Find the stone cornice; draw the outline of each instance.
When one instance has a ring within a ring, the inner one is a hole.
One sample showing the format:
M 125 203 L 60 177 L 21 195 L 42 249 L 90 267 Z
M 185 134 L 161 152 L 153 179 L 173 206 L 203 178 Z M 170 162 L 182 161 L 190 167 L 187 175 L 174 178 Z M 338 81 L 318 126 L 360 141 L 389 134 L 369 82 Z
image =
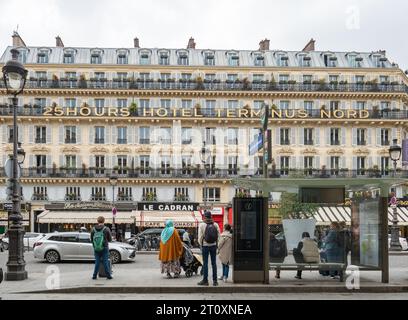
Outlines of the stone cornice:
M 378 156 L 379 155 L 384 156 L 389 156 L 389 150 L 388 148 L 384 148 L 377 151 Z
M 116 153 L 129 153 L 131 152 L 130 148 L 122 146 L 114 148 L 113 152 Z
M 38 152 L 48 153 L 50 152 L 50 148 L 49 148 L 45 146 L 35 146 L 31 148 L 31 152 L 33 153 Z
M 318 150 L 316 148 L 312 147 L 308 147 L 303 150 L 302 151 L 303 154 L 318 154 Z
M 293 149 L 290 147 L 283 147 L 277 150 L 278 155 L 279 154 L 293 154 L 295 153 Z
M 106 148 L 101 146 L 98 146 L 90 148 L 90 152 L 93 153 L 107 153 L 110 151 Z

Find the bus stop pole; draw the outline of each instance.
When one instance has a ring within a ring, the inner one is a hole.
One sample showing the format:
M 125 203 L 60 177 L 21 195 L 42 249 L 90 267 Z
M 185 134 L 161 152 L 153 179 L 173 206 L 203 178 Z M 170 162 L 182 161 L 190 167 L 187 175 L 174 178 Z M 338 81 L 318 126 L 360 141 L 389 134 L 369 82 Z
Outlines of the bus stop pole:
M 382 225 L 381 232 L 381 258 L 382 256 L 381 263 L 382 271 L 381 278 L 382 283 L 389 283 L 389 261 L 388 238 L 388 198 L 383 196 L 382 195 L 380 204 L 381 216 L 381 227 Z

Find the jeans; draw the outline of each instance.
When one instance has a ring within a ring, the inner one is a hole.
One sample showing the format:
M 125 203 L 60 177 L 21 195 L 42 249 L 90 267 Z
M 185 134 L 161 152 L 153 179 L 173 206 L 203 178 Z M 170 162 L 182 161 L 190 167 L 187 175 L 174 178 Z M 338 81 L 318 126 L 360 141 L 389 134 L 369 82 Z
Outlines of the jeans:
M 96 278 L 99 270 L 101 258 L 104 267 L 107 278 L 111 278 L 111 272 L 109 264 L 109 251 L 107 247 L 102 250 L 104 251 L 98 252 L 94 251 L 95 259 L 95 266 L 94 270 L 93 277 Z
M 335 249 L 326 250 L 327 260 L 327 262 L 340 263 L 342 262 L 342 258 L 341 254 L 338 249 L 335 248 Z M 334 270 L 331 270 L 330 272 L 330 276 L 334 276 L 338 275 L 338 272 Z
M 203 262 L 203 279 L 204 281 L 208 281 L 208 260 L 210 254 L 212 267 L 213 277 L 213 281 L 217 283 L 217 269 L 216 260 L 217 246 L 215 245 L 213 246 L 203 246 L 202 248 Z
M 223 276 L 226 280 L 228 278 L 229 270 L 229 264 L 222 264 L 223 272 Z

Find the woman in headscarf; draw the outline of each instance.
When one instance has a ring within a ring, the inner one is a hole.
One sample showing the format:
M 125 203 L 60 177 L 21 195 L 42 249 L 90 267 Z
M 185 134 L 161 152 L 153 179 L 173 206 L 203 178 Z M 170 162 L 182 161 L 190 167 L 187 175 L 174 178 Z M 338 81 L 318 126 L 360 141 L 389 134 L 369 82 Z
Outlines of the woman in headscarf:
M 182 255 L 183 251 L 182 241 L 181 240 L 178 231 L 174 228 L 172 220 L 166 220 L 166 226 L 161 234 L 160 248 L 159 255 L 159 259 L 161 262 L 161 273 L 166 273 L 168 278 L 172 278 L 171 273 L 174 273 L 175 278 L 179 277 L 181 272 L 180 259 Z

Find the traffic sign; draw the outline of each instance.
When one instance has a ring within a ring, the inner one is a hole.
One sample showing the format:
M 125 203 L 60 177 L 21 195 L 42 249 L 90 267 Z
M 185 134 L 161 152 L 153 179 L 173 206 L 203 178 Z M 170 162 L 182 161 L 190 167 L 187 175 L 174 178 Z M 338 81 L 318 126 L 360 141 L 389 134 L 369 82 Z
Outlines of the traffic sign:
M 5 173 L 8 178 L 13 178 L 13 161 L 10 157 L 9 159 L 7 159 L 4 166 L 5 170 Z M 18 180 L 21 176 L 21 169 L 20 164 L 18 164 L 17 169 L 17 178 Z
M 12 211 L 13 209 L 13 203 L 3 203 L 3 207 L 5 211 Z

